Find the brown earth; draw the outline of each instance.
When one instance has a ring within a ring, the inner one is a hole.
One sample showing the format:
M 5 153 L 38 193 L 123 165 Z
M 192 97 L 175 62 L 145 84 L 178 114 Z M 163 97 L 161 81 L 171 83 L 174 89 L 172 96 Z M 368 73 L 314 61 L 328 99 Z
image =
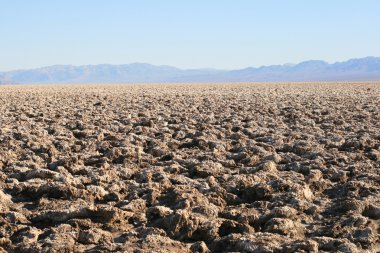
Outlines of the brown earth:
M 379 252 L 380 184 L 380 83 L 308 83 L 303 84 L 251 84 L 103 86 L 0 86 L 0 252 L 275 252 Z

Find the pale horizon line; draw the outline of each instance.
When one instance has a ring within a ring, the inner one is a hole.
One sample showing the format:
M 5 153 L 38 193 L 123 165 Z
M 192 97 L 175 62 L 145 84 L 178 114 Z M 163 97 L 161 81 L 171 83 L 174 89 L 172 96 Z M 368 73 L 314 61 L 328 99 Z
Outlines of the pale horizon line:
M 319 59 L 312 59 L 299 61 L 296 63 L 288 62 L 284 63 L 270 64 L 254 66 L 249 66 L 237 68 L 227 69 L 211 67 L 188 68 L 178 67 L 173 65 L 163 64 L 155 64 L 147 62 L 134 62 L 117 64 L 111 63 L 107 63 L 75 64 L 54 64 L 41 66 L 37 67 L 33 67 L 19 68 L 10 70 L 0 71 L 0 73 L 15 72 L 17 71 L 34 70 L 60 66 L 80 67 L 95 66 L 103 65 L 114 66 L 133 65 L 135 64 L 148 65 L 160 67 L 168 67 L 175 68 L 181 70 L 206 70 L 227 71 L 231 71 L 249 68 L 259 68 L 272 66 L 276 66 L 297 65 L 301 63 L 313 61 L 319 61 L 324 62 L 330 65 L 349 61 L 350 60 L 354 60 L 372 58 L 380 58 L 380 56 L 366 56 L 362 57 L 349 58 L 345 60 L 330 61 Z

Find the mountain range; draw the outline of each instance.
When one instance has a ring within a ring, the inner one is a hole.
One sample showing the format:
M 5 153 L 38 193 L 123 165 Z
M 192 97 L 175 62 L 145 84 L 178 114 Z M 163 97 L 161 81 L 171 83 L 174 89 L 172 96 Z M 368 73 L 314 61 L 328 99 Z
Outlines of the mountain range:
M 136 63 L 120 65 L 112 65 L 108 64 L 76 66 L 68 65 L 58 65 L 26 70 L 19 70 L 4 72 L 0 72 L 0 84 L 28 84 L 61 83 L 156 83 L 183 82 L 273 82 L 296 81 L 380 81 L 380 57 L 364 57 L 366 58 L 352 59 L 342 62 L 338 62 L 330 64 L 324 61 L 314 60 L 306 61 L 296 64 L 291 64 L 264 66 L 256 68 L 251 67 L 235 70 L 195 69 L 185 70 L 170 66 L 158 66 L 145 63 Z

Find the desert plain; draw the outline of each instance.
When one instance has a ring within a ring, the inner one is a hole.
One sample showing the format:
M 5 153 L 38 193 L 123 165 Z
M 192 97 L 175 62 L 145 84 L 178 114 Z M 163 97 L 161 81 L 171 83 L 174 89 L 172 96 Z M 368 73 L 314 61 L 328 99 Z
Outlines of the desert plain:
M 0 252 L 247 252 L 380 252 L 380 246 L 380 83 L 249 83 L 245 84 L 169 84 L 145 85 L 62 85 L 0 86 Z

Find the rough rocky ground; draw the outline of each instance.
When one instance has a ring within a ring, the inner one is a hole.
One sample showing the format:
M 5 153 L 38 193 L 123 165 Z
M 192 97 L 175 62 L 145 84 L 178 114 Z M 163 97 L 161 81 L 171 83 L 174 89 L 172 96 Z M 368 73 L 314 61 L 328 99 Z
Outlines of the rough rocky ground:
M 120 86 L 0 86 L 0 252 L 295 252 L 379 252 L 380 184 L 380 84 L 343 83 L 339 84 L 253 84 Z

